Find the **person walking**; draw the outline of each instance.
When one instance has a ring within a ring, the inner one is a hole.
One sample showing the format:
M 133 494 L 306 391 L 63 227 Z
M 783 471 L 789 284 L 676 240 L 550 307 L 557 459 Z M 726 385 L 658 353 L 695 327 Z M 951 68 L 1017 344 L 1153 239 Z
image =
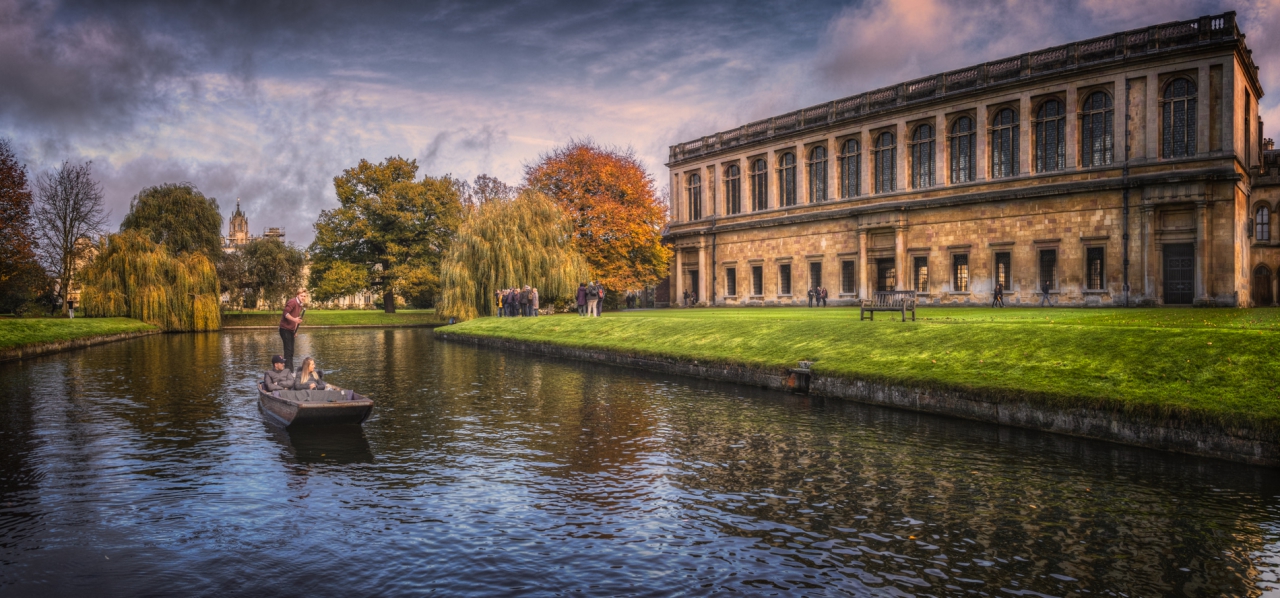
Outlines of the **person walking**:
M 993 298 L 992 307 L 1004 307 L 1003 296 L 1003 287 L 1001 283 L 997 282 L 993 294 Z
M 538 290 L 535 288 L 531 288 L 530 295 L 531 317 L 535 317 L 539 315 L 539 301 Z
M 284 306 L 282 316 L 279 323 L 279 331 L 283 344 L 283 355 L 286 367 L 291 373 L 294 369 L 293 360 L 296 333 L 302 321 L 302 316 L 305 311 L 304 307 L 307 299 L 307 293 L 306 289 L 300 289 L 293 298 L 289 299 Z
M 586 283 L 580 281 L 576 296 L 578 312 L 580 317 L 585 317 L 587 305 L 587 288 Z
M 596 317 L 596 305 L 599 299 L 599 291 L 594 280 L 586 289 L 587 310 L 589 317 Z
M 1042 296 L 1042 300 L 1040 306 L 1043 307 L 1050 305 L 1050 294 L 1051 286 L 1050 281 L 1046 280 L 1042 282 L 1041 286 Z

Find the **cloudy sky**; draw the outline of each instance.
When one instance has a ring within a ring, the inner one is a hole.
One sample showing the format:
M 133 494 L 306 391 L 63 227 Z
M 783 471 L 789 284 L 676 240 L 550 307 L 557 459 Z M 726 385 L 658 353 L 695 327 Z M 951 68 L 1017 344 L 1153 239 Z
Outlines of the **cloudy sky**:
M 423 173 L 471 179 L 483 172 L 517 184 L 524 164 L 574 137 L 634 149 L 663 187 L 667 146 L 754 120 L 928 74 L 1129 28 L 1235 10 L 1262 72 L 1264 120 L 1280 127 L 1280 38 L 1261 33 L 1280 30 L 1280 1 L 1120 0 L 970 0 L 709 2 L 651 0 L 610 2 L 388 2 L 266 1 L 224 2 L 0 0 L 0 135 L 11 138 L 32 172 L 42 172 L 66 160 L 92 160 L 117 225 L 140 188 L 165 182 L 189 181 L 220 202 L 225 217 L 240 197 L 254 233 L 267 226 L 285 226 L 290 240 L 308 245 L 318 211 L 335 206 L 331 178 L 363 158 L 378 161 L 393 154 L 417 159 Z

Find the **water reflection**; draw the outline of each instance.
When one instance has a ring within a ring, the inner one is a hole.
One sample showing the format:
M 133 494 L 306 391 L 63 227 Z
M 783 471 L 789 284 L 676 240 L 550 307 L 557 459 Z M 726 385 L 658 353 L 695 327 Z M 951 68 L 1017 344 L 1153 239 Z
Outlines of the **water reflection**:
M 299 354 L 315 355 L 334 383 L 366 392 L 379 403 L 365 426 L 338 430 L 282 430 L 260 416 L 253 385 L 279 341 L 267 332 L 157 336 L 0 367 L 0 594 L 81 595 L 242 593 L 247 579 L 258 593 L 295 595 L 418 594 L 433 591 L 454 595 L 589 593 L 595 595 L 747 594 L 866 595 L 1251 595 L 1270 589 L 1280 562 L 1280 489 L 1271 470 L 856 405 L 438 343 L 425 330 L 314 331 L 299 336 Z

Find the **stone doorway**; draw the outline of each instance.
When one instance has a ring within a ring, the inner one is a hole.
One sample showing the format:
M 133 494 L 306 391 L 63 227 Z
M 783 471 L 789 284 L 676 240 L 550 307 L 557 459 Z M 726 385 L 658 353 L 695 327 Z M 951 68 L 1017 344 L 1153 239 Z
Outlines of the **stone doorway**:
M 875 260 L 876 276 L 876 291 L 891 291 L 896 290 L 896 270 L 894 258 L 880 258 Z
M 1189 305 L 1193 303 L 1194 297 L 1194 287 L 1195 265 L 1194 244 L 1186 243 L 1184 244 L 1167 244 L 1163 246 L 1163 269 L 1164 289 L 1163 303 L 1167 305 Z
M 1266 265 L 1259 264 L 1254 270 L 1251 282 L 1251 294 L 1252 302 L 1254 307 L 1261 307 L 1273 305 L 1274 299 L 1272 293 L 1272 273 Z
M 685 289 L 688 290 L 691 295 L 689 303 L 691 305 L 697 304 L 701 298 L 698 296 L 699 290 L 699 270 L 687 270 L 686 272 Z

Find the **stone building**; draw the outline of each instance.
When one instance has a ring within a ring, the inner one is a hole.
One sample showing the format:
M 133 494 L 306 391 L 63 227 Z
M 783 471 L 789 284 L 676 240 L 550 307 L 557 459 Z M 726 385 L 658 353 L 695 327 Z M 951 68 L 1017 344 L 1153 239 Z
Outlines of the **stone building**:
M 229 253 L 235 251 L 260 238 L 274 238 L 282 242 L 285 242 L 285 229 L 281 227 L 265 227 L 262 237 L 254 236 L 249 234 L 247 218 L 240 208 L 240 202 L 237 198 L 236 208 L 229 221 L 229 228 L 227 236 L 222 237 L 222 248 L 224 252 Z
M 877 290 L 915 290 L 922 304 L 988 304 L 998 282 L 1009 304 L 1039 303 L 1045 283 L 1054 305 L 1250 305 L 1274 303 L 1280 255 L 1276 217 L 1280 180 L 1273 152 L 1265 152 L 1257 104 L 1263 89 L 1233 12 L 1117 33 L 934 75 L 796 111 L 670 147 L 671 223 L 663 238 L 675 250 L 670 278 L 673 304 L 689 289 L 701 304 L 734 305 L 805 304 L 807 288 L 824 286 L 833 303 L 850 303 Z

